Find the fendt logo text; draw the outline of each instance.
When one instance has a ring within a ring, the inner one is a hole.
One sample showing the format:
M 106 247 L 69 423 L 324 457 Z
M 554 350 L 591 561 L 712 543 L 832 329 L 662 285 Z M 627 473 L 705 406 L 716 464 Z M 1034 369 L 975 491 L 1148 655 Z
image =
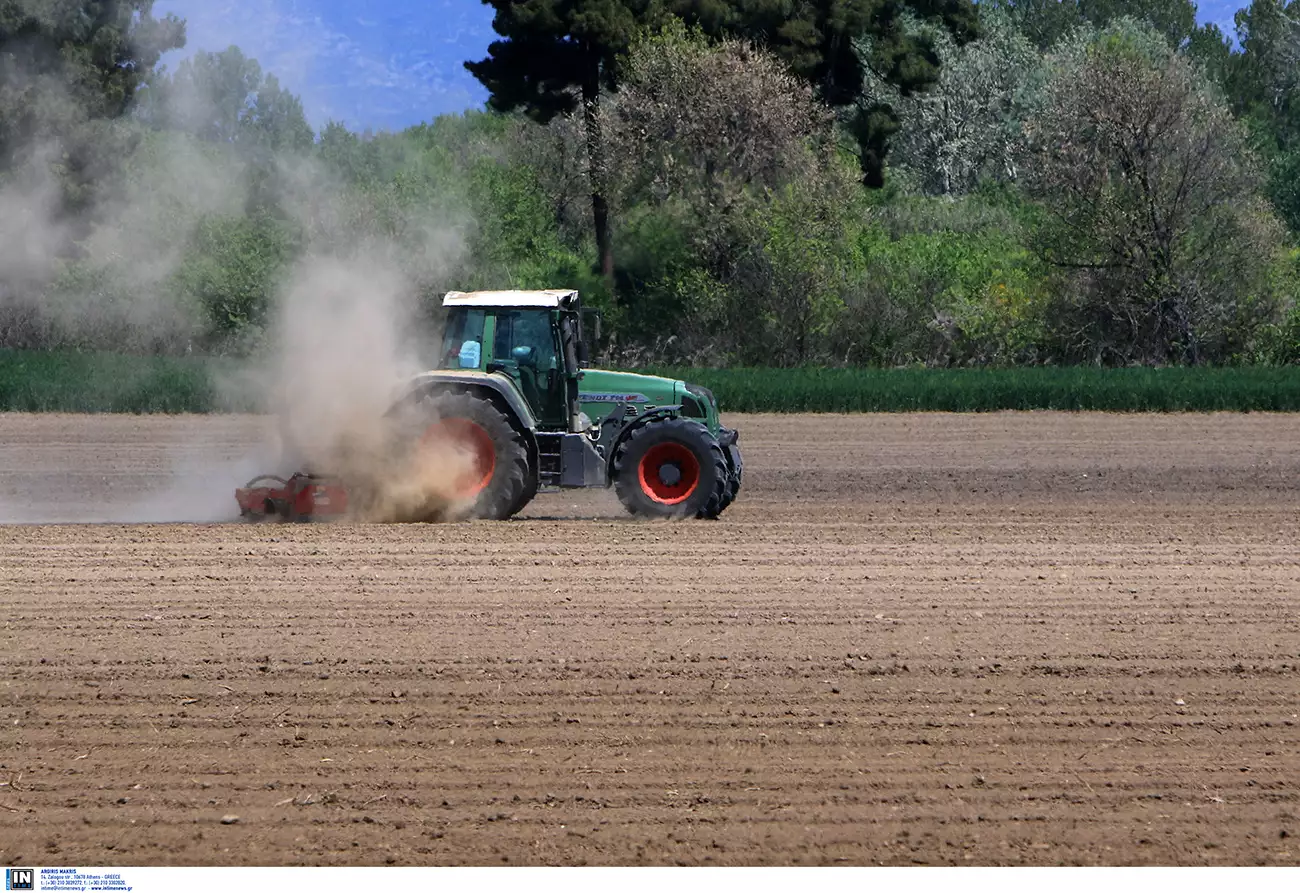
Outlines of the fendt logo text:
M 12 868 L 6 870 L 6 890 L 24 890 L 29 891 L 34 890 L 34 869 L 26 868 Z

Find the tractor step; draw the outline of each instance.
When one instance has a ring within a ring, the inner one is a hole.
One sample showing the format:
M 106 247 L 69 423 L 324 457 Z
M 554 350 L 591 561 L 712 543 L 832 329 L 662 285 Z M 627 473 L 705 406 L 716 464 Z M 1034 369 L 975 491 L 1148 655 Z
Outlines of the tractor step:
M 343 516 L 348 510 L 348 494 L 342 482 L 336 479 L 303 473 L 296 473 L 287 479 L 268 475 L 255 478 L 243 487 L 237 489 L 235 494 L 242 516 L 251 519 L 277 518 L 288 521 L 307 521 L 319 518 Z

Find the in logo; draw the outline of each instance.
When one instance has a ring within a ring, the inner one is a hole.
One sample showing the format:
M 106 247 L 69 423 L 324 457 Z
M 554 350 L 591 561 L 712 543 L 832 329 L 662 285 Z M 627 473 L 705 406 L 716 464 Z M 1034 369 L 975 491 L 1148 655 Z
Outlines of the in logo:
M 30 891 L 35 889 L 34 883 L 35 869 L 25 868 L 6 869 L 6 890 L 25 890 Z

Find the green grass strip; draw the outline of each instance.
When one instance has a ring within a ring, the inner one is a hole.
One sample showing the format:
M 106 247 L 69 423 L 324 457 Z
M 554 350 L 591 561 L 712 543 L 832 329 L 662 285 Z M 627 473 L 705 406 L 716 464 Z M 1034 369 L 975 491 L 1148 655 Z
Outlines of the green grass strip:
M 922 369 L 711 369 L 678 367 L 644 370 L 712 388 L 725 412 L 832 412 L 1058 410 L 1094 410 L 1132 412 L 1219 411 L 1300 411 L 1300 367 L 1168 368 L 1097 369 L 1092 367 L 940 370 Z M 219 373 L 237 370 L 234 361 L 196 357 L 146 357 L 101 353 L 0 350 L 0 411 L 168 413 L 252 410 L 256 401 L 213 385 Z
M 1226 411 L 1300 411 L 1300 367 L 1202 368 L 1148 368 L 1034 367 L 1017 369 L 901 370 L 853 369 L 713 369 L 669 368 L 654 371 L 712 389 L 725 412 L 881 412 L 926 411 L 981 412 L 1004 410 L 1091 410 L 1129 412 Z
M 0 410 L 34 412 L 203 413 L 220 409 L 211 381 L 212 362 L 201 358 L 146 357 L 99 353 L 0 350 Z

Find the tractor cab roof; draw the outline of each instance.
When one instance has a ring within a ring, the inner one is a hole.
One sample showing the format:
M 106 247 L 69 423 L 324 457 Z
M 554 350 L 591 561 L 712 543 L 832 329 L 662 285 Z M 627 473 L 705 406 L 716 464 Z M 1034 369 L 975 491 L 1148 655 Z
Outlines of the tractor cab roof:
M 572 289 L 550 289 L 546 290 L 511 290 L 466 292 L 452 291 L 447 293 L 443 300 L 443 307 L 527 307 L 568 308 L 577 304 L 578 292 Z

